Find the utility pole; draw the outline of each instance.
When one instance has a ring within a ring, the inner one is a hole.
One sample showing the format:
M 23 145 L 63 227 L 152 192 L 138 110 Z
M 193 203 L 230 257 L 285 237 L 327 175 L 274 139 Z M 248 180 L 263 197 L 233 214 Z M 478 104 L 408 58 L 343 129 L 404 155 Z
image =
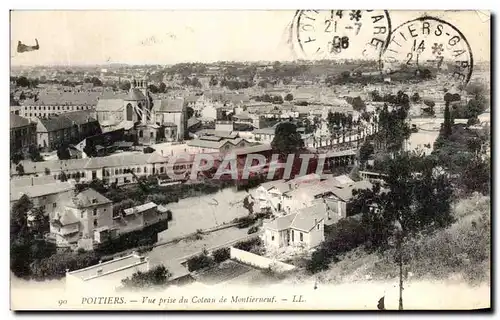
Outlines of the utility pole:
M 398 263 L 399 267 L 399 310 L 403 310 L 403 256 L 402 251 L 403 235 L 403 230 L 402 225 L 399 220 L 396 220 L 394 227 L 395 227 L 397 238 Z

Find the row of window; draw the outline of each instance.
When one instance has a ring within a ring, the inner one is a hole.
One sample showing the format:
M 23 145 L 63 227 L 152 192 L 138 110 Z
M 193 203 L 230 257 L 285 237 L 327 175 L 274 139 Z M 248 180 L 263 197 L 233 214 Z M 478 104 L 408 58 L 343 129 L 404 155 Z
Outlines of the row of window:
M 103 174 L 106 178 L 107 177 L 114 175 L 119 175 L 129 173 L 126 171 L 132 171 L 130 172 L 139 174 L 143 173 L 147 174 L 149 169 L 145 166 L 142 170 L 141 167 L 133 167 L 135 168 L 122 169 L 124 168 L 116 169 L 107 169 L 103 169 Z M 191 169 L 193 165 L 194 164 L 188 164 L 184 165 L 174 165 L 173 168 L 174 171 L 180 170 Z M 159 173 L 165 173 L 165 167 L 160 167 L 159 169 Z M 153 168 L 153 172 L 154 174 L 154 170 Z
M 66 110 L 70 111 L 81 110 L 88 110 L 92 108 L 91 106 L 28 106 L 24 106 L 24 110 Z

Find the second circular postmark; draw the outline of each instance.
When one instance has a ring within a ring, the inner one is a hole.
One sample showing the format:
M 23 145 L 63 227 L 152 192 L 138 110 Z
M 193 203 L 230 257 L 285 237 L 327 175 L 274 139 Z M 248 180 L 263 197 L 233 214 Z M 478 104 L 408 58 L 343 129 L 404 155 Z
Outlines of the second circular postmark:
M 409 70 L 415 69 L 423 78 L 435 78 L 446 86 L 461 88 L 465 87 L 471 78 L 473 67 L 473 55 L 469 43 L 461 31 L 449 22 L 434 17 L 424 16 L 404 23 L 393 30 L 386 50 L 381 53 L 380 59 L 382 67 L 386 73 L 394 72 L 402 69 Z
M 388 11 L 384 10 L 298 10 L 295 15 L 292 27 L 291 37 L 297 52 L 302 58 L 309 59 L 378 59 L 379 55 L 387 46 L 391 29 L 391 21 Z

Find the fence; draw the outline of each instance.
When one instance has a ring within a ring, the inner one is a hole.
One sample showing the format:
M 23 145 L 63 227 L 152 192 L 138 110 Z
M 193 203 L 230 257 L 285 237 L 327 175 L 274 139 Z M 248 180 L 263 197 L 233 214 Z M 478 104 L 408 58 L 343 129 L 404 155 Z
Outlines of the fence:
M 248 265 L 263 269 L 267 269 L 271 267 L 274 270 L 280 272 L 290 271 L 296 268 L 292 265 L 277 261 L 261 256 L 245 251 L 231 247 L 230 250 L 230 258 L 232 259 Z

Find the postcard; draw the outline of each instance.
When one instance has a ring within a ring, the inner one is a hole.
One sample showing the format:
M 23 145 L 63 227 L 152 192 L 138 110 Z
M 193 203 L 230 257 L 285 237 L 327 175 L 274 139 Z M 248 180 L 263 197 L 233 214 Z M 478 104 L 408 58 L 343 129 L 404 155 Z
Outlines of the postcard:
M 474 310 L 491 308 L 491 121 L 490 12 L 478 10 L 415 11 L 357 10 L 65 11 L 12 10 L 10 14 L 10 294 L 12 310 L 370 310 Z

